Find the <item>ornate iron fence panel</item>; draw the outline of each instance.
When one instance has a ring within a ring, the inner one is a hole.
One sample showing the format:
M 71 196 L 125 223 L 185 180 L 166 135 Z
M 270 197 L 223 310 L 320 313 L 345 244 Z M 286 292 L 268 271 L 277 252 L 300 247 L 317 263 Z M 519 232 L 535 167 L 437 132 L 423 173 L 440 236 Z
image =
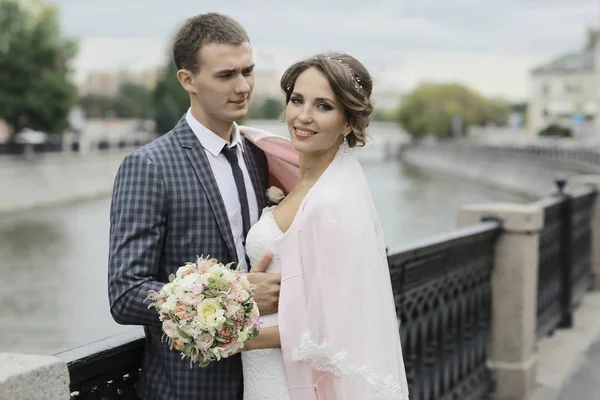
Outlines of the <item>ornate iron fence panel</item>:
M 139 374 L 142 364 L 144 344 L 144 336 L 141 331 L 136 330 L 119 335 L 114 336 L 57 354 L 61 358 L 66 362 L 69 370 L 70 380 L 71 400 L 90 400 L 94 399 L 111 400 L 133 400 L 138 399 L 135 393 L 135 385 L 139 379 Z
M 590 188 L 582 189 L 572 195 L 564 191 L 565 180 L 557 180 L 558 192 L 552 197 L 533 203 L 544 208 L 544 226 L 540 235 L 540 248 L 538 278 L 537 333 L 539 338 L 551 333 L 558 327 L 567 328 L 572 326 L 572 317 L 573 309 L 579 302 L 592 283 L 591 268 L 591 220 L 596 191 Z
M 572 196 L 571 234 L 572 234 L 571 280 L 572 284 L 572 307 L 580 302 L 585 293 L 590 287 L 592 283 L 591 258 L 591 223 L 593 207 L 596 198 L 596 194 L 595 190 L 588 188 L 577 193 Z
M 491 377 L 486 365 L 491 319 L 491 274 L 493 266 L 495 242 L 500 231 L 500 225 L 496 222 L 485 222 L 472 227 L 461 229 L 389 256 L 390 271 L 398 316 L 401 322 L 400 331 L 411 400 L 481 399 L 491 390 Z
M 539 253 L 538 287 L 537 306 L 537 333 L 538 337 L 545 336 L 553 332 L 560 322 L 562 317 L 561 298 L 561 250 L 562 246 L 561 242 L 562 224 L 561 214 L 562 208 L 562 199 L 558 198 L 547 198 L 536 203 L 544 209 L 544 226 L 540 234 Z

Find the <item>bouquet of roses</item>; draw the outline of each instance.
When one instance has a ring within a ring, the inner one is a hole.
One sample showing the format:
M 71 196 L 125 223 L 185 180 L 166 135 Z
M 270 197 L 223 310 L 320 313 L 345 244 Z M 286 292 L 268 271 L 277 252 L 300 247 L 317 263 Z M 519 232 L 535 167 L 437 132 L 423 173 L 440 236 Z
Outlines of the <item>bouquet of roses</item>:
M 179 268 L 175 275 L 169 276 L 169 282 L 158 292 L 153 292 L 147 297 L 151 302 L 150 307 L 155 307 L 159 313 L 159 317 L 162 322 L 162 329 L 169 343 L 170 347 L 182 352 L 182 358 L 190 358 L 190 368 L 194 362 L 204 367 L 212 361 L 228 357 L 243 348 L 246 340 L 257 337 L 260 324 L 258 307 L 253 297 L 254 289 L 242 271 L 229 269 L 231 264 L 224 265 L 216 260 L 199 257 L 195 263 L 189 263 Z

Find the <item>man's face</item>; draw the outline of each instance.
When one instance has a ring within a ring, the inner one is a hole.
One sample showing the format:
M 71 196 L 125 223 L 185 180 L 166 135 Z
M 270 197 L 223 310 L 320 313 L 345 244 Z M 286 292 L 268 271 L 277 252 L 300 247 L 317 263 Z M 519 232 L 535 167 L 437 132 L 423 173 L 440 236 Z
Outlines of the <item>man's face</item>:
M 210 126 L 214 124 L 230 123 L 242 119 L 247 115 L 249 102 L 254 85 L 254 65 L 252 51 L 250 43 L 246 42 L 241 44 L 228 44 L 210 43 L 202 45 L 200 52 L 199 70 L 195 75 L 191 73 L 191 81 L 187 89 L 195 97 L 202 122 Z

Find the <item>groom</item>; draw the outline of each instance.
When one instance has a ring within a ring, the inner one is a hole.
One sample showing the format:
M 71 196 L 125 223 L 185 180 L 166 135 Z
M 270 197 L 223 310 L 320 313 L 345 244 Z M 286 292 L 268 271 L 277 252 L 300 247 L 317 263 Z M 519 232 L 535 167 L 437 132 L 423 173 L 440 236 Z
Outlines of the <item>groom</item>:
M 257 220 L 266 201 L 268 173 L 265 155 L 255 146 L 241 137 L 236 121 L 246 116 L 254 83 L 252 50 L 247 33 L 239 23 L 224 15 L 209 13 L 188 19 L 176 35 L 173 46 L 173 56 L 179 82 L 190 95 L 190 108 L 170 132 L 126 157 L 119 169 L 115 181 L 110 213 L 110 243 L 108 273 L 108 289 L 112 317 L 120 324 L 143 325 L 146 338 L 145 353 L 138 394 L 144 400 L 241 400 L 244 392 L 240 354 L 201 368 L 181 359 L 179 352 L 170 350 L 166 342 L 161 340 L 162 332 L 157 312 L 144 301 L 151 290 L 159 291 L 178 267 L 200 255 L 213 257 L 224 263 L 235 261 L 248 268 L 244 245 L 247 231 Z M 257 285 L 256 299 L 262 314 L 276 313 L 279 291 L 279 275 L 263 273 L 271 259 L 265 257 L 249 274 L 250 281 Z

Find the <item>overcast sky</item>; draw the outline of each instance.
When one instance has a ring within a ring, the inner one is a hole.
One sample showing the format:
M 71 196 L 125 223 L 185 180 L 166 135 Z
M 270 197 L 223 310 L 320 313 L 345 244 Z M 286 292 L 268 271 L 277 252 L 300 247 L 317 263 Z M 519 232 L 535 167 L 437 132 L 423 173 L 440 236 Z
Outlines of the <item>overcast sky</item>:
M 79 38 L 80 50 L 76 63 L 79 76 L 88 71 L 124 68 L 145 69 L 164 64 L 173 33 L 185 18 L 200 13 L 215 11 L 231 15 L 243 24 L 249 33 L 256 55 L 257 68 L 274 68 L 280 73 L 294 60 L 325 50 L 346 51 L 363 61 L 376 78 L 377 86 L 409 90 L 420 81 L 461 81 L 488 95 L 500 95 L 513 99 L 527 98 L 529 88 L 529 69 L 563 52 L 580 49 L 584 44 L 587 27 L 600 25 L 600 0 L 372 0 L 368 1 L 304 0 L 291 2 L 258 0 L 250 1 L 228 0 L 217 1 L 163 0 L 104 0 L 96 2 L 77 0 L 49 0 L 59 7 L 63 29 L 67 35 Z

